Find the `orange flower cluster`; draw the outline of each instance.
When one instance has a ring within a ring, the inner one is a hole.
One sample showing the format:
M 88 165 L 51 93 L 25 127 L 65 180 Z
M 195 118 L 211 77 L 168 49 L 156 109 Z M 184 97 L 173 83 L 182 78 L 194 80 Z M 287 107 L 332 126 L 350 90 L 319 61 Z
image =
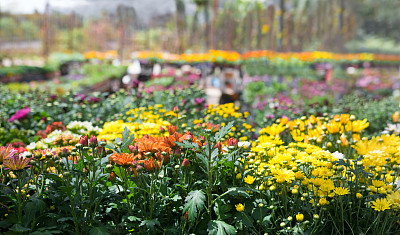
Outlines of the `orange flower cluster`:
M 282 53 L 274 51 L 267 50 L 249 51 L 242 54 L 234 51 L 210 50 L 205 53 L 172 54 L 172 53 L 153 51 L 142 51 L 134 53 L 134 57 L 141 59 L 156 59 L 168 61 L 185 61 L 190 63 L 193 62 L 215 62 L 219 61 L 236 62 L 249 59 L 266 58 L 271 60 L 276 58 L 287 60 L 294 59 L 307 62 L 314 62 L 322 60 L 347 61 L 400 61 L 400 56 L 396 55 L 377 54 L 365 53 L 353 53 L 343 54 L 321 51 L 299 52 L 286 52 Z
M 146 135 L 139 139 L 136 139 L 133 141 L 134 145 L 129 146 L 130 153 L 116 153 L 112 154 L 109 158 L 110 162 L 112 162 L 122 167 L 131 168 L 134 173 L 135 177 L 137 176 L 137 170 L 143 168 L 150 172 L 160 168 L 163 164 L 169 162 L 170 158 L 174 151 L 178 149 L 175 142 L 182 142 L 185 140 L 191 141 L 192 143 L 196 143 L 200 148 L 202 145 L 202 141 L 196 137 L 190 132 L 186 132 L 185 134 L 177 132 L 177 126 L 168 126 L 169 136 L 165 137 L 155 137 Z
M 118 57 L 118 55 L 117 51 L 115 51 L 111 50 L 111 51 L 100 52 L 96 51 L 89 51 L 84 53 L 84 57 L 87 59 L 94 59 L 94 58 L 102 60 L 105 59 L 114 59 Z

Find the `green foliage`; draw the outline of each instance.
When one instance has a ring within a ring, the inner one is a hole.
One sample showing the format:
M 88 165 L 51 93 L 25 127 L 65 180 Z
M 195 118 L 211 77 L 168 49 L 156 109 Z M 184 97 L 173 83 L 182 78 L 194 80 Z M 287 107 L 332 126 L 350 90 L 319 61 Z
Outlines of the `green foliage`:
M 383 131 L 387 124 L 391 119 L 393 113 L 398 110 L 398 102 L 392 97 L 385 98 L 381 100 L 375 100 L 354 96 L 346 96 L 340 101 L 338 106 L 332 111 L 335 113 L 349 113 L 355 115 L 358 120 L 367 119 L 369 123 L 369 127 L 365 131 L 368 136 L 378 135 Z
M 200 190 L 194 190 L 196 191 L 191 191 L 188 195 L 185 200 L 186 203 L 183 210 L 185 212 L 189 212 L 188 215 L 189 220 L 193 223 L 197 216 L 197 215 L 204 207 L 205 200 L 206 198 L 204 193 Z
M 156 78 L 146 82 L 145 85 L 146 87 L 155 86 L 160 86 L 167 87 L 173 84 L 174 80 L 174 77 L 162 77 L 160 78 Z
M 236 234 L 236 232 L 235 228 L 231 225 L 228 224 L 223 221 L 217 220 L 213 220 L 208 223 L 208 228 L 207 230 L 209 234 L 216 235 L 231 235 Z

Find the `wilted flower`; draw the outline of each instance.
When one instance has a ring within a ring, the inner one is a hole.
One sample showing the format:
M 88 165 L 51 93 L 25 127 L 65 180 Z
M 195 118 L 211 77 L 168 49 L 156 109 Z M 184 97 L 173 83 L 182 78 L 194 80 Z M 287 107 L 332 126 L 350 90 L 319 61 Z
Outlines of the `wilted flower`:
M 220 152 L 222 152 L 223 145 L 221 141 L 219 141 L 215 146 L 215 148 L 219 149 Z
M 272 114 L 268 114 L 264 117 L 267 119 L 273 119 L 275 116 Z
M 99 102 L 99 99 L 96 97 L 92 97 L 87 101 L 90 103 L 95 103 Z
M 128 148 L 131 153 L 137 154 L 138 152 L 138 145 L 136 144 L 132 145 L 128 145 Z
M 164 133 L 165 131 L 165 129 L 161 126 L 160 125 L 159 131 L 160 133 Z
M 174 154 L 177 156 L 181 156 L 181 148 L 180 150 L 179 148 L 175 150 Z

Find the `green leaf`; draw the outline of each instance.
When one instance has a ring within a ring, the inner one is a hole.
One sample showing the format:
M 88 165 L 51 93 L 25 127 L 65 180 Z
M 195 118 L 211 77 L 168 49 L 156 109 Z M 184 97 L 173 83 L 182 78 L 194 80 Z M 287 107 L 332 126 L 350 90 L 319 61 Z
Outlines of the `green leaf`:
M 31 229 L 21 226 L 23 225 L 18 224 L 14 224 L 10 229 L 12 231 L 19 232 L 23 232 L 30 231 Z
M 56 226 L 51 226 L 49 227 L 39 228 L 38 230 L 32 233 L 28 233 L 31 235 L 47 235 L 59 234 L 63 233 L 59 230 L 58 231 Z
M 208 159 L 206 157 L 205 158 L 203 154 L 199 153 L 196 154 L 197 158 L 199 158 L 201 160 L 204 166 L 205 167 L 201 167 L 202 171 L 203 170 L 207 175 L 209 171 L 208 166 Z
M 199 147 L 197 143 L 190 142 L 186 140 L 184 140 L 183 143 L 177 141 L 175 142 L 174 143 L 181 147 L 189 149 L 199 150 Z
M 42 214 L 44 211 L 46 207 L 46 204 L 41 200 L 37 199 L 33 199 L 33 200 L 28 202 L 25 207 L 24 209 L 25 213 L 24 218 L 24 222 L 26 226 L 32 221 L 36 213 Z
M 185 199 L 185 205 L 183 211 L 184 215 L 187 211 L 188 213 L 188 217 L 189 221 L 193 222 L 196 218 L 197 217 L 197 213 L 203 209 L 204 207 L 204 202 L 206 198 L 204 193 L 200 190 L 194 190 L 196 191 L 191 191 Z
M 215 142 L 217 143 L 222 138 L 230 132 L 232 127 L 233 127 L 233 122 L 231 122 L 226 125 L 220 128 L 218 132 L 215 136 Z
M 253 191 L 254 189 L 247 188 L 243 187 L 232 187 L 231 189 L 230 187 L 226 193 L 232 195 L 237 196 L 239 195 L 247 198 L 250 197 L 249 193 L 246 191 Z
M 250 216 L 249 216 L 242 212 L 238 212 L 236 215 L 235 221 L 239 221 L 248 227 L 253 227 L 253 225 L 254 219 Z
M 235 228 L 231 225 L 228 224 L 223 221 L 217 220 L 213 220 L 208 223 L 208 229 L 207 227 L 208 234 L 213 235 L 232 235 L 236 234 L 236 232 Z
M 135 216 L 128 216 L 127 219 L 132 222 L 135 221 L 140 221 L 140 218 L 139 218 Z
M 231 214 L 227 212 L 229 212 L 231 210 L 232 206 L 220 200 L 216 202 L 214 208 L 213 208 L 219 220 L 223 220 L 231 217 Z
M 134 139 L 134 134 L 130 135 L 130 130 L 126 127 L 125 127 L 123 132 L 122 133 L 122 144 L 121 146 L 123 150 L 127 150 L 128 149 L 127 146 L 132 143 L 132 142 Z
M 272 223 L 271 221 L 272 215 L 268 215 L 264 217 L 262 221 L 265 226 L 266 224 L 266 226 Z
M 151 220 L 145 220 L 141 222 L 140 226 L 146 226 L 148 228 L 154 228 L 156 225 L 161 226 L 159 221 L 157 220 L 159 219 L 155 219 Z
M 211 154 L 211 158 L 213 165 L 213 166 L 217 165 L 218 161 L 219 160 L 215 158 L 219 155 L 219 151 L 216 147 L 212 152 Z
M 89 231 L 89 235 L 106 235 L 110 234 L 105 227 L 94 227 Z

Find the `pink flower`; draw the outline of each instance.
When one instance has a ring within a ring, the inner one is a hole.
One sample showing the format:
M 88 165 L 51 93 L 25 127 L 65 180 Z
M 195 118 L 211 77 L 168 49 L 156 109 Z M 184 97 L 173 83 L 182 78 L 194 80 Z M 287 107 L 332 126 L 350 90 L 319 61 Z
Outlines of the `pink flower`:
M 89 140 L 89 144 L 92 146 L 96 147 L 98 145 L 98 141 L 96 136 L 91 136 Z
M 15 155 L 15 156 L 10 157 L 5 159 L 3 163 L 4 167 L 6 167 L 6 169 L 15 170 L 21 170 L 25 168 L 30 166 L 28 165 L 31 160 L 30 158 L 26 158 L 22 156 Z
M 229 146 L 237 146 L 238 144 L 238 140 L 234 138 L 230 138 L 230 136 L 227 140 L 228 147 Z
M 194 101 L 195 105 L 200 105 L 206 100 L 203 98 L 196 98 L 198 97 L 194 98 Z
M 92 97 L 87 101 L 90 103 L 95 103 L 99 102 L 99 99 L 96 97 Z
M 79 145 L 80 144 L 85 147 L 89 146 L 88 145 L 88 138 L 89 140 L 88 136 L 81 136 L 79 141 Z
M 182 163 L 182 166 L 186 167 L 190 165 L 190 163 L 188 159 L 186 158 L 185 158 Z
M 30 111 L 30 109 L 27 105 L 24 109 L 18 110 L 13 116 L 12 114 L 11 118 L 7 121 L 12 122 L 15 120 L 19 120 L 27 116 Z
M 0 163 L 4 162 L 2 161 L 8 158 L 13 157 L 16 152 L 17 154 L 17 150 L 13 148 L 11 144 L 10 144 L 5 147 L 4 146 L 0 146 Z

